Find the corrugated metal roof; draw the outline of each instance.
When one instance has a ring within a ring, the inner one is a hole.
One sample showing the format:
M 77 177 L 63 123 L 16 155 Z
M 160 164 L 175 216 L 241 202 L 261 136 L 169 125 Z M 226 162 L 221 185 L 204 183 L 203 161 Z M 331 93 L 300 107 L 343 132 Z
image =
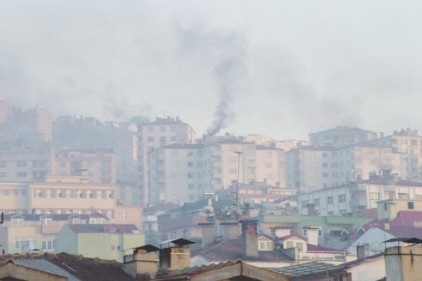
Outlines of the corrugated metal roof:
M 39 270 L 67 277 L 69 281 L 82 281 L 68 272 L 54 264 L 46 260 L 42 259 L 17 259 L 13 261 L 16 263 L 16 264 Z

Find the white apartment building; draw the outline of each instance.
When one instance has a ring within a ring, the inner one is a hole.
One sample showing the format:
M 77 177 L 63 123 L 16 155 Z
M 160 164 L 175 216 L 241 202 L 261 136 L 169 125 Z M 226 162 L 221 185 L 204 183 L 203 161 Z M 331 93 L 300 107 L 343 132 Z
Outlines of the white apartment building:
M 138 128 L 138 158 L 139 170 L 140 200 L 141 204 L 147 204 L 150 200 L 148 178 L 149 169 L 148 166 L 148 153 L 159 147 L 174 144 L 191 144 L 195 143 L 195 133 L 189 124 L 182 122 L 179 118 L 174 119 L 169 117 L 167 118 L 157 118 L 156 121 L 137 124 Z
M 161 147 L 150 152 L 149 157 L 150 178 L 149 182 L 150 186 L 150 204 L 155 205 L 155 204 L 169 202 L 179 204 L 196 201 L 200 199 L 205 190 L 205 180 L 203 150 L 203 146 L 199 144 L 173 144 L 167 146 Z
M 323 216 L 342 215 L 367 209 L 377 208 L 377 202 L 384 200 L 400 199 L 401 200 L 422 200 L 422 184 L 401 180 L 396 177 L 390 176 L 376 176 L 368 180 L 359 183 L 357 182 L 347 184 L 330 188 L 322 189 L 305 193 L 300 193 L 298 196 L 299 210 L 301 215 L 316 214 Z
M 258 182 L 265 182 L 268 186 L 284 187 L 284 154 L 283 150 L 261 146 L 251 143 L 247 143 L 237 139 L 214 138 L 206 141 L 202 144 L 171 145 L 153 150 L 149 155 L 151 198 L 151 204 L 162 202 L 171 202 L 180 204 L 195 201 L 205 192 L 209 192 L 230 187 L 235 182 L 245 183 Z
M 407 163 L 403 158 L 403 154 L 395 152 L 394 148 L 388 147 L 379 147 L 373 144 L 363 143 L 340 148 L 326 147 L 302 147 L 286 152 L 286 187 L 291 188 L 296 188 L 302 192 L 307 192 L 339 185 L 343 185 L 351 181 L 368 180 L 371 176 L 388 173 L 400 175 L 403 178 L 407 178 Z

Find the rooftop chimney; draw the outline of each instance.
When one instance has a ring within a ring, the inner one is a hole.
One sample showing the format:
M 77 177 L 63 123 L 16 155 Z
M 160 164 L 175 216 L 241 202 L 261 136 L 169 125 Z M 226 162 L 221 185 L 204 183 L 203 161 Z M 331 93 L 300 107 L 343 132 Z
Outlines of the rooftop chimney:
M 258 251 L 257 230 L 257 220 L 241 220 L 242 230 L 242 240 L 244 249 L 244 253 L 246 257 L 257 257 L 258 255 Z
M 357 248 L 357 259 L 363 259 L 365 256 L 365 246 L 363 245 L 358 245 Z
M 156 247 L 151 245 L 144 245 L 146 246 L 139 247 L 134 249 L 132 254 L 124 256 L 124 261 L 123 265 L 124 271 L 130 275 L 135 278 L 137 275 L 141 275 L 146 274 L 154 277 L 158 269 L 158 258 L 156 252 L 160 249 Z
M 160 249 L 159 254 L 159 263 L 161 269 L 171 269 L 169 270 L 183 269 L 189 267 L 190 263 L 190 250 L 189 245 L 195 243 L 186 239 L 180 238 L 162 243 L 169 243 L 168 247 Z
M 214 223 L 200 223 L 198 224 L 201 229 L 202 235 L 202 249 L 204 249 L 206 248 L 214 242 L 215 234 L 215 227 Z

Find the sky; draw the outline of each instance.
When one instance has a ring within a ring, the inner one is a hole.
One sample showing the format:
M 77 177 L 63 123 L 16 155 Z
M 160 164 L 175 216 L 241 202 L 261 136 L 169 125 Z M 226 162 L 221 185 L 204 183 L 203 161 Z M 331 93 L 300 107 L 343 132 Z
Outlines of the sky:
M 49 108 L 55 117 L 65 114 L 95 116 L 103 120 L 124 120 L 136 115 L 151 117 L 178 116 L 193 127 L 198 135 L 229 132 L 240 135 L 262 134 L 281 139 L 291 138 L 306 139 L 308 133 L 328 129 L 338 125 L 352 126 L 389 134 L 394 130 L 410 127 L 421 131 L 422 105 L 422 30 L 422 1 L 313 1 L 254 0 L 150 1 L 103 0 L 33 1 L 0 0 L 0 96 L 24 108 L 39 105 Z

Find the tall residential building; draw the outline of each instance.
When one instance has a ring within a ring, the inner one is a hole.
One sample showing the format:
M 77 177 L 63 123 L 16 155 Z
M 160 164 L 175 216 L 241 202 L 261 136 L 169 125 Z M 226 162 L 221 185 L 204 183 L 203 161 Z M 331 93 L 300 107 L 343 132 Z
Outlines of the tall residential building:
M 344 126 L 338 126 L 335 128 L 319 132 L 309 134 L 310 144 L 311 146 L 324 147 L 342 147 L 359 143 L 375 139 L 377 138 L 377 133 L 370 131 L 357 128 L 348 127 Z
M 392 135 L 387 136 L 383 136 L 378 139 L 372 141 L 375 145 L 383 147 L 389 147 L 393 148 L 393 150 L 402 155 L 403 162 L 407 165 L 402 171 L 401 176 L 409 180 L 415 181 L 422 182 L 422 136 L 418 135 L 418 131 L 410 129 L 403 129 L 399 131 L 394 131 Z
M 9 141 L 0 143 L 0 182 L 32 182 L 43 178 L 47 175 L 51 175 L 55 165 L 54 153 L 54 149 L 45 143 L 35 142 L 19 141 L 15 142 Z
M 284 187 L 284 154 L 283 150 L 266 147 L 243 141 L 232 137 L 224 138 L 212 137 L 201 144 L 179 145 L 170 145 L 153 150 L 149 155 L 151 198 L 151 204 L 169 202 L 181 204 L 195 201 L 205 193 L 228 188 L 235 182 L 245 183 L 264 182 L 268 185 L 278 187 Z
M 389 147 L 378 147 L 372 144 L 364 143 L 354 145 L 340 148 L 326 147 L 303 147 L 286 152 L 286 187 L 291 188 L 296 188 L 302 192 L 307 192 L 316 190 L 345 184 L 352 181 L 368 180 L 372 175 L 387 174 L 398 174 L 406 179 L 407 162 L 403 160 L 402 154 L 396 153 L 394 149 Z
M 82 170 L 86 170 L 90 178 L 90 182 L 95 183 L 116 183 L 116 154 L 114 150 L 110 149 L 98 149 L 94 150 L 84 149 L 63 149 L 56 152 L 56 164 L 54 174 L 61 176 L 79 176 Z
M 178 118 L 174 119 L 169 117 L 167 118 L 158 118 L 154 121 L 141 123 L 137 124 L 138 128 L 138 153 L 139 175 L 139 182 L 140 200 L 141 204 L 148 204 L 150 200 L 148 180 L 149 167 L 148 166 L 148 153 L 161 146 L 173 144 L 191 144 L 195 143 L 195 133 L 189 124 L 183 122 Z
M 150 203 L 154 205 L 160 203 L 170 202 L 182 205 L 187 202 L 194 202 L 201 198 L 205 190 L 205 178 L 203 165 L 204 161 L 203 154 L 202 145 L 198 144 L 173 144 L 167 146 L 161 147 L 150 152 L 149 156 L 150 178 L 149 183 L 151 188 L 150 193 Z

